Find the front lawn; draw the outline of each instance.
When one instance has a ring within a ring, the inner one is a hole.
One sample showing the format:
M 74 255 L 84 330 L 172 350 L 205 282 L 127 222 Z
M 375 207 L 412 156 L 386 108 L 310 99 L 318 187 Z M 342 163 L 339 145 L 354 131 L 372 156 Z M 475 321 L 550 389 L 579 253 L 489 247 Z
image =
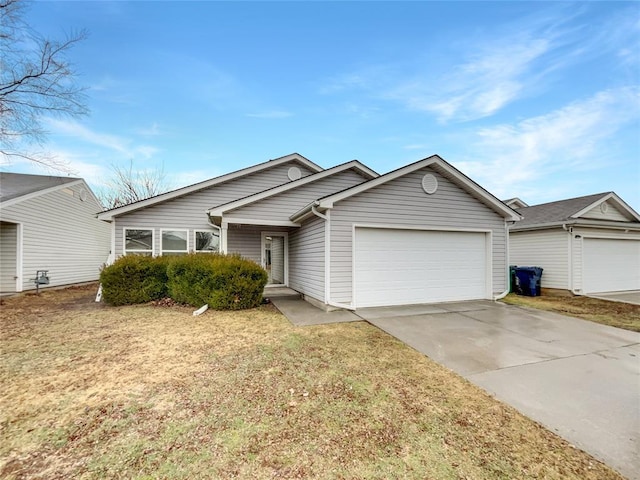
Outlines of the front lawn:
M 552 479 L 620 479 L 615 472 L 459 377 L 365 322 L 296 328 L 272 307 L 229 313 L 211 311 L 193 318 L 191 308 L 144 305 L 112 308 L 93 303 L 95 288 L 83 287 L 5 299 L 1 308 L 0 477 L 8 479 L 127 478 L 196 479 L 200 478 L 473 479 L 547 478 Z
M 570 296 L 563 293 L 555 293 L 551 291 L 537 297 L 520 296 L 513 293 L 504 298 L 504 302 L 509 304 L 530 307 L 550 311 L 628 330 L 640 332 L 640 305 L 635 305 L 619 302 L 615 302 L 584 296 Z

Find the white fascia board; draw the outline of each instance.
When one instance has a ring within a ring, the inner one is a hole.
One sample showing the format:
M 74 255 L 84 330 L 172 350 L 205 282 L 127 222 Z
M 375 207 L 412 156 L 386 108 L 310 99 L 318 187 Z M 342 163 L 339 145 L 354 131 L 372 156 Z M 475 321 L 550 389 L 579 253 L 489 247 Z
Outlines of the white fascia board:
M 319 207 L 326 209 L 333 208 L 334 204 L 344 199 L 363 192 L 421 169 L 436 165 L 445 171 L 468 189 L 483 199 L 505 218 L 512 221 L 518 221 L 522 219 L 522 216 L 493 196 L 466 176 L 457 170 L 437 155 L 435 155 L 398 169 L 364 183 L 338 193 L 331 195 L 319 200 Z
M 353 168 L 360 170 L 367 175 L 370 172 L 375 173 L 366 167 L 363 169 L 364 166 L 357 161 L 352 161 L 299 179 L 249 196 L 244 198 L 215 207 L 206 211 L 209 216 L 218 217 L 229 211 L 239 208 L 287 191 L 296 188 L 298 188 L 305 185 Z
M 24 195 L 19 197 L 13 198 L 6 201 L 3 201 L 0 205 L 3 208 L 34 198 L 41 196 L 54 191 L 73 186 L 83 184 L 88 187 L 86 188 L 93 194 L 91 190 L 84 181 L 83 179 L 78 179 L 75 181 L 69 182 L 51 187 Z
M 300 223 L 296 223 L 291 221 L 269 220 L 264 220 L 244 218 L 225 218 L 221 221 L 221 225 L 240 224 L 251 225 L 272 226 L 295 227 L 301 227 Z
M 111 221 L 114 216 L 118 216 L 138 209 L 143 208 L 168 200 L 198 191 L 215 185 L 258 172 L 289 161 L 296 161 L 304 165 L 313 171 L 318 172 L 324 171 L 322 168 L 299 154 L 294 153 L 289 155 L 265 162 L 217 177 L 155 196 L 147 199 L 100 213 L 98 219 Z
M 601 204 L 611 199 L 617 206 L 631 215 L 635 220 L 635 221 L 640 222 L 640 215 L 623 200 L 619 196 L 613 192 L 610 193 L 602 197 L 598 200 L 594 202 L 589 205 L 571 216 L 571 218 L 578 218 L 594 208 L 598 207 Z
M 640 222 L 634 223 L 601 220 L 581 219 L 573 219 L 571 220 L 545 223 L 525 226 L 520 226 L 517 224 L 510 226 L 509 231 L 512 232 L 517 232 L 539 230 L 543 229 L 560 228 L 564 226 L 582 227 L 607 228 L 640 231 Z

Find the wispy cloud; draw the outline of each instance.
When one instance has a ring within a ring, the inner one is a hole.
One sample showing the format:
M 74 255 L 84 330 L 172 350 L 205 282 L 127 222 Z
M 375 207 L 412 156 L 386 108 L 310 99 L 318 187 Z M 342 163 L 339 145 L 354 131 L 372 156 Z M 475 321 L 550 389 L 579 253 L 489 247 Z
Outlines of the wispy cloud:
M 69 136 L 77 140 L 80 140 L 90 145 L 103 148 L 117 153 L 124 158 L 130 159 L 137 158 L 149 159 L 159 152 L 158 148 L 151 145 L 137 144 L 131 139 L 116 135 L 95 131 L 75 121 L 52 118 L 46 118 L 46 124 L 53 134 Z
M 136 132 L 138 135 L 145 136 L 149 137 L 158 136 L 162 134 L 162 132 L 158 124 L 158 123 L 154 122 L 152 125 L 145 127 L 138 128 Z
M 279 119 L 286 118 L 290 117 L 294 115 L 293 113 L 287 111 L 277 110 L 273 110 L 264 112 L 248 113 L 244 115 L 252 118 L 273 119 Z
M 492 31 L 490 36 L 468 35 L 454 45 L 446 45 L 450 53 L 436 57 L 432 54 L 416 54 L 411 61 L 400 64 L 371 64 L 328 80 L 319 90 L 321 94 L 334 95 L 361 91 L 371 98 L 393 101 L 411 110 L 432 114 L 441 123 L 469 121 L 492 116 L 517 100 L 538 95 L 553 83 L 554 74 L 584 61 L 589 61 L 600 55 L 618 55 L 621 64 L 634 58 L 634 48 L 638 43 L 638 28 L 637 15 L 629 15 L 627 19 L 603 17 L 601 21 L 612 24 L 612 28 L 597 28 L 602 32 L 607 32 L 608 38 L 595 40 L 601 36 L 590 24 L 582 22 L 582 7 L 570 10 L 566 7 L 553 6 L 533 16 L 523 18 Z M 433 45 L 430 49 L 444 49 L 445 45 Z M 442 60 L 446 56 L 453 60 Z
M 598 168 L 608 159 L 609 139 L 632 122 L 640 120 L 640 89 L 635 87 L 605 90 L 589 98 L 575 102 L 547 114 L 523 120 L 514 124 L 502 124 L 477 130 L 470 143 L 470 160 L 456 163 L 460 169 L 473 178 L 477 179 L 491 191 L 499 195 L 520 190 L 538 180 L 555 176 L 562 173 L 562 178 L 571 178 L 576 169 L 586 170 Z

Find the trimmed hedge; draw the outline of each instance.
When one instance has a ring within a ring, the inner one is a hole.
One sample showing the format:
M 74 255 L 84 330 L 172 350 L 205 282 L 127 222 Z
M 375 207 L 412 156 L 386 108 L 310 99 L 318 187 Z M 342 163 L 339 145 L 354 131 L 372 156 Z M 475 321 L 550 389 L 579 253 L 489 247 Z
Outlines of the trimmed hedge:
M 167 273 L 168 279 L 168 290 L 170 297 L 176 301 L 198 307 L 208 303 L 210 308 L 217 310 L 236 310 L 256 307 L 261 304 L 263 291 L 267 281 L 267 272 L 252 261 L 243 258 L 237 255 L 201 254 L 191 254 L 180 257 L 169 265 Z
M 257 264 L 238 255 L 200 254 L 190 254 L 185 256 L 159 257 L 155 258 L 135 255 L 124 256 L 102 270 L 100 280 L 102 284 L 104 301 L 112 305 L 123 305 L 149 302 L 168 296 L 177 302 L 199 307 L 208 303 L 210 308 L 218 310 L 236 310 L 256 307 L 261 304 L 263 291 L 267 281 L 267 272 Z
M 128 255 L 119 258 L 112 264 L 102 269 L 100 276 L 103 292 L 103 298 L 105 302 L 115 306 L 144 303 L 166 297 L 167 293 L 167 266 L 170 261 L 170 257 L 153 257 L 138 255 Z

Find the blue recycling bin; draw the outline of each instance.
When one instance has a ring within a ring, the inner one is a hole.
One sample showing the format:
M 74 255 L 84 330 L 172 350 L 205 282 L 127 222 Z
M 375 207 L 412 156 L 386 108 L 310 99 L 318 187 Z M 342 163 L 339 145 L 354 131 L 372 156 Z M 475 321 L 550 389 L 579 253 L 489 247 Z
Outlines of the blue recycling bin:
M 527 296 L 541 296 L 541 279 L 543 268 L 539 267 L 515 267 L 515 279 L 516 281 L 515 290 L 517 294 Z

